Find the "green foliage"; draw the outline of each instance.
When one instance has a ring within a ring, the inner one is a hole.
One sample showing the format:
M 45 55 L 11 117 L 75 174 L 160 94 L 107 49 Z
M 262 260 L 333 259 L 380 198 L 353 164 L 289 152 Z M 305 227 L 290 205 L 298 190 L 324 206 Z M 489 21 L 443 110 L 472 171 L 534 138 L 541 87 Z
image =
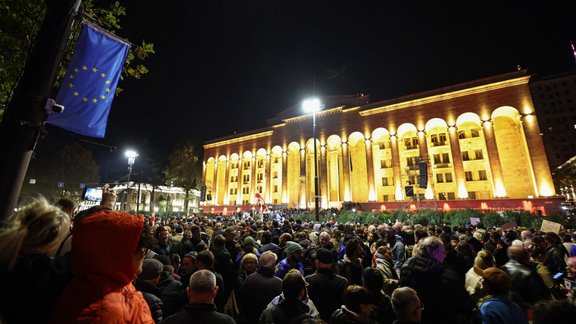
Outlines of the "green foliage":
M 485 216 L 481 218 L 481 220 L 484 226 L 489 227 L 497 227 L 507 222 L 507 220 L 498 213 L 494 211 L 489 211 Z
M 185 204 L 185 210 L 187 210 L 188 205 L 189 191 L 199 185 L 201 181 L 201 168 L 199 155 L 196 148 L 190 141 L 187 141 L 170 154 L 168 166 L 165 171 L 165 179 L 167 184 L 171 184 L 182 187 L 186 191 Z
M 483 215 L 481 211 L 477 210 L 469 209 L 464 210 L 452 210 L 446 213 L 444 219 L 444 223 L 445 223 L 451 226 L 461 226 L 466 224 L 468 220 L 472 217 L 481 218 Z

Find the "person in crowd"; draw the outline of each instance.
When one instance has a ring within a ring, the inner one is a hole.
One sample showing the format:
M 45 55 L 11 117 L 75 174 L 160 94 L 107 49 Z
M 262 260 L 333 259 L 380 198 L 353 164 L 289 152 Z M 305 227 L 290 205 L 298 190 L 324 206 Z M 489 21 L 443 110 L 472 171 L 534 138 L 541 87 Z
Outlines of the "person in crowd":
M 141 293 L 137 291 L 131 283 L 142 270 L 144 256 L 151 245 L 151 237 L 142 215 L 135 215 L 107 210 L 103 210 L 82 218 L 75 224 L 71 254 L 71 264 L 74 277 L 61 294 L 52 312 L 51 323 L 67 323 L 79 321 L 89 321 L 110 323 L 121 321 L 136 323 L 153 323 L 150 310 Z
M 255 247 L 255 241 L 253 237 L 251 236 L 246 236 L 243 241 L 240 251 L 235 257 L 235 261 L 238 265 L 239 264 L 245 254 L 250 253 L 251 253 L 259 257 L 260 253 L 258 251 Z
M 573 323 L 576 318 L 576 305 L 566 300 L 545 300 L 547 301 L 542 301 L 535 304 L 532 310 L 532 324 L 546 324 L 569 323 Z
M 218 286 L 218 292 L 215 298 L 214 303 L 216 304 L 218 311 L 222 312 L 230 294 L 229 290 L 226 290 L 225 284 L 221 275 L 214 270 L 214 255 L 209 251 L 205 250 L 198 253 L 197 260 L 197 264 L 198 270 L 209 270 L 213 272 L 216 278 L 216 282 Z
M 70 216 L 59 208 L 51 205 L 43 198 L 37 198 L 11 216 L 0 230 L 0 299 L 0 322 L 13 323 L 46 323 L 50 316 L 51 310 L 58 296 L 72 277 L 69 269 L 67 256 L 54 257 L 59 247 L 66 237 L 70 229 Z M 30 305 L 34 305 L 34 311 L 30 311 Z
M 442 264 L 445 257 L 445 251 L 442 241 L 436 237 L 431 236 L 421 240 L 419 255 L 413 257 L 406 261 L 401 270 L 400 279 L 400 287 L 408 286 L 416 290 L 420 298 L 424 304 L 429 305 L 427 310 L 423 315 L 423 321 L 430 323 L 465 323 L 470 319 L 472 314 L 473 304 L 461 281 L 456 273 Z
M 170 254 L 175 252 L 175 248 L 169 232 L 167 227 L 163 226 L 156 227 L 155 236 L 156 242 L 152 249 L 157 254 L 169 256 Z
M 343 297 L 343 305 L 333 313 L 331 318 L 330 323 L 335 324 L 360 323 L 371 323 L 370 318 L 374 305 L 374 298 L 366 288 L 358 285 L 349 285 L 346 290 Z
M 545 242 L 546 246 L 546 251 L 542 263 L 547 267 L 551 274 L 564 273 L 565 275 L 566 266 L 565 259 L 568 255 L 568 252 L 561 243 L 560 237 L 556 234 L 552 232 L 548 232 L 542 236 Z
M 182 225 L 178 224 L 174 225 L 174 232 L 175 234 L 171 236 L 172 243 L 175 245 L 173 246 L 177 246 L 178 243 L 181 242 L 184 236 L 183 235 L 184 229 Z
M 394 265 L 394 269 L 398 271 L 399 271 L 403 263 L 405 262 L 406 258 L 406 249 L 401 235 L 397 234 L 396 236 L 395 234 L 395 242 L 392 248 L 392 252 Z
M 402 287 L 395 289 L 391 296 L 391 303 L 394 313 L 398 317 L 392 324 L 414 324 L 421 323 L 422 319 L 422 313 L 424 309 L 424 305 L 421 303 L 416 291 L 409 287 Z
M 482 288 L 488 296 L 482 302 L 480 309 L 483 324 L 494 324 L 498 323 L 519 324 L 528 324 L 528 320 L 524 312 L 519 305 L 513 302 L 508 296 L 512 283 L 510 278 L 502 269 L 491 267 L 483 270 L 479 268 L 474 268 L 475 272 L 482 277 Z
M 236 236 L 236 231 L 233 226 L 228 226 L 224 231 L 224 236 L 226 240 L 226 242 L 225 246 L 230 255 L 233 259 L 233 262 L 236 255 L 237 256 L 240 251 L 240 247 L 235 238 Z
M 567 300 L 576 305 L 576 257 L 569 257 L 567 263 L 567 277 L 565 281 L 567 292 Z
M 301 245 L 297 243 L 292 241 L 287 241 L 285 245 L 284 251 L 287 256 L 279 262 L 278 262 L 275 275 L 281 279 L 283 279 L 286 274 L 289 270 L 294 269 L 298 269 L 302 275 L 304 271 L 302 260 L 303 249 Z
M 348 284 L 348 280 L 345 278 L 336 274 L 332 271 L 334 260 L 333 252 L 325 248 L 321 248 L 316 251 L 315 260 L 315 273 L 304 278 L 308 284 L 308 293 L 311 299 L 316 301 L 315 304 L 320 314 L 321 319 L 328 322 L 332 313 L 342 305 L 342 300 L 343 294 Z
M 240 291 L 244 284 L 248 276 L 256 272 L 258 265 L 258 256 L 252 253 L 248 253 L 243 256 L 240 262 L 240 269 L 236 281 L 234 285 L 234 290 Z
M 338 274 L 348 279 L 350 285 L 362 285 L 362 273 L 363 269 L 362 264 L 362 242 L 355 238 L 352 238 L 347 241 L 345 249 L 345 253 L 343 259 L 338 262 L 337 266 Z
M 478 304 L 482 298 L 486 296 L 486 292 L 483 290 L 481 285 L 482 277 L 476 273 L 475 268 L 483 270 L 494 266 L 494 258 L 489 250 L 482 250 L 477 253 L 476 259 L 475 257 L 474 261 L 474 265 L 466 274 L 465 283 L 465 287 L 467 291 L 470 295 L 474 303 Z
M 235 324 L 236 322 L 233 318 L 228 315 L 218 312 L 214 300 L 218 293 L 218 287 L 216 283 L 216 277 L 212 271 L 206 270 L 198 270 L 190 277 L 190 281 L 186 290 L 190 303 L 186 305 L 183 310 L 166 318 L 162 324 L 182 324 L 186 323 L 219 324 L 227 324 L 225 323 Z
M 397 271 L 393 268 L 393 257 L 392 250 L 388 246 L 384 245 L 379 247 L 374 255 L 374 259 L 377 270 L 382 274 L 384 282 L 384 290 L 386 294 L 390 295 L 394 289 L 398 287 L 399 283 L 399 279 Z
M 192 251 L 184 255 L 182 259 L 182 264 L 180 274 L 179 274 L 181 278 L 180 281 L 183 287 L 187 287 L 189 281 L 191 276 L 198 268 L 197 264 L 197 260 L 198 252 Z
M 371 323 L 384 323 L 391 324 L 396 318 L 393 312 L 389 295 L 384 292 L 384 279 L 380 271 L 370 267 L 366 267 L 363 272 L 363 286 L 371 293 L 374 298 L 374 306 L 371 312 L 370 317 Z
M 166 317 L 180 311 L 187 302 L 187 297 L 185 293 L 185 289 L 182 285 L 178 276 L 178 280 L 172 275 L 173 269 L 171 262 L 170 257 L 162 255 L 157 255 L 152 258 L 161 262 L 163 266 L 161 273 L 160 272 L 158 282 L 154 285 L 162 290 L 159 296 L 163 304 L 163 316 Z M 176 254 L 173 254 L 173 256 L 180 257 Z M 145 259 L 146 264 L 147 259 Z
M 237 300 L 241 315 L 245 323 L 257 323 L 262 312 L 272 300 L 276 296 L 282 292 L 282 280 L 273 275 L 277 259 L 277 255 L 271 251 L 265 251 L 259 258 L 258 268 L 257 272 L 248 276 L 243 286 L 239 291 Z
M 61 197 L 55 204 L 55 206 L 59 208 L 71 217 L 73 216 L 76 209 L 78 205 L 75 200 L 69 197 Z
M 236 269 L 235 265 L 231 256 L 226 248 L 226 238 L 222 235 L 218 235 L 214 237 L 212 245 L 210 249 L 214 256 L 214 268 L 217 273 L 221 274 L 224 281 L 224 284 L 227 290 L 227 295 L 233 289 L 237 275 Z
M 264 253 L 266 251 L 271 251 L 277 254 L 277 256 L 280 251 L 280 247 L 276 244 L 272 242 L 272 235 L 270 231 L 263 231 L 261 239 L 261 245 L 258 249 L 260 253 Z
M 542 279 L 538 274 L 535 267 L 530 264 L 528 252 L 522 246 L 511 246 L 508 250 L 508 256 L 509 260 L 502 268 L 509 276 L 511 280 L 511 290 L 510 292 L 512 300 L 516 303 L 527 313 L 529 308 L 538 301 L 543 299 L 547 299 L 551 297 L 549 289 L 545 285 Z
M 150 309 L 152 317 L 155 323 L 160 323 L 163 318 L 163 312 L 164 306 L 161 299 L 162 289 L 156 285 L 160 282 L 160 276 L 163 271 L 163 265 L 158 259 L 144 259 L 142 267 L 142 271 L 134 282 L 135 288 L 142 293 Z
M 291 269 L 284 277 L 282 281 L 282 293 L 278 296 L 274 297 L 263 312 L 260 317 L 259 323 L 264 324 L 277 324 L 298 323 L 303 320 L 309 318 L 319 318 L 320 315 L 313 302 L 308 296 L 306 282 L 301 273 L 296 269 Z
M 489 233 L 489 240 L 485 244 L 484 248 L 490 251 L 493 255 L 495 259 L 495 264 L 498 268 L 503 265 L 508 261 L 507 252 L 508 247 L 502 238 L 501 232 L 500 230 L 496 230 Z

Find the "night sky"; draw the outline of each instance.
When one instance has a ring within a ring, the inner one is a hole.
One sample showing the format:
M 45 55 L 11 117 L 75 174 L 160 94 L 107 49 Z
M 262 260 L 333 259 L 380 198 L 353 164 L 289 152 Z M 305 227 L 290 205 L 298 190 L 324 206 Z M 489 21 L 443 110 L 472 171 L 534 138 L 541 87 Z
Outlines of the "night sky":
M 128 15 L 122 19 L 123 30 L 117 33 L 136 44 L 144 39 L 155 44 L 156 54 L 146 62 L 150 72 L 140 80 L 129 80 L 119 83 L 126 90 L 113 102 L 106 139 L 90 141 L 118 147 L 111 153 L 103 146 L 91 145 L 102 168 L 103 177 L 113 177 L 115 167 L 125 168 L 124 149 L 130 146 L 142 152 L 141 169 L 160 162 L 177 143 L 189 138 L 201 143 L 207 140 L 264 127 L 267 119 L 313 95 L 369 94 L 374 102 L 513 71 L 520 65 L 531 73 L 549 74 L 572 70 L 576 67 L 569 40 L 576 40 L 576 24 L 567 1 L 487 1 L 479 2 L 441 1 L 284 0 L 200 0 L 164 2 L 163 1 L 123 1 Z

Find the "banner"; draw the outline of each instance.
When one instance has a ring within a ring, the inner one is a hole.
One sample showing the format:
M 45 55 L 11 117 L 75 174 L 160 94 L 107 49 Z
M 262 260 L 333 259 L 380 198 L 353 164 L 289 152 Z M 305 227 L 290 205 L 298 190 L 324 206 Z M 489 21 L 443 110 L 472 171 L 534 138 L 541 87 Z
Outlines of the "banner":
M 97 27 L 85 22 L 78 38 L 73 56 L 55 101 L 65 107 L 62 113 L 49 115 L 47 123 L 57 126 L 82 135 L 101 138 L 105 136 L 108 117 L 117 86 L 129 48 L 129 44 Z

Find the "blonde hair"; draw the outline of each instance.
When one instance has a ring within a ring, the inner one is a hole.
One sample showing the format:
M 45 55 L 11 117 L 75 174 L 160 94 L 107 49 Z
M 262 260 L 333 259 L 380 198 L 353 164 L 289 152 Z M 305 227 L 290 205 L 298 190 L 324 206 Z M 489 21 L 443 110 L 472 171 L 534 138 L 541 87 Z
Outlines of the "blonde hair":
M 30 204 L 25 206 L 10 217 L 6 225 L 0 229 L 0 262 L 7 266 L 8 271 L 11 271 L 20 257 L 36 254 L 45 254 L 50 256 L 55 253 L 60 244 L 67 234 L 70 227 L 70 219 L 68 215 L 58 207 L 51 205 L 44 197 L 34 199 Z

